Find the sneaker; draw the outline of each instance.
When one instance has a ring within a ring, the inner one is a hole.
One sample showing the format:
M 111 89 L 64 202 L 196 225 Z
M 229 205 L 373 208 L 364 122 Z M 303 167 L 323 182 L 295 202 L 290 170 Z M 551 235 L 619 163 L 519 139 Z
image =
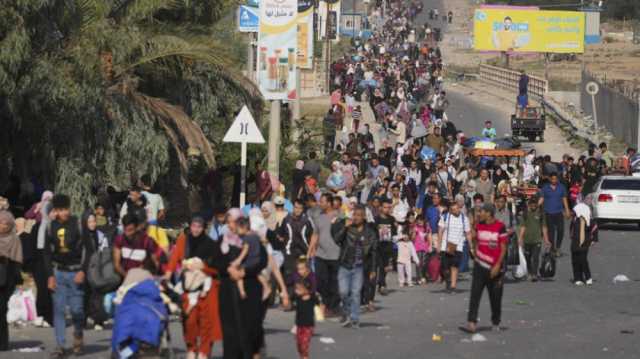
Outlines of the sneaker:
M 586 281 L 586 285 L 589 286 L 593 285 L 593 281 L 591 278 Z
M 93 329 L 95 330 L 93 331 L 100 331 L 104 330 L 104 327 L 102 325 L 96 324 Z
M 353 329 L 360 329 L 360 323 L 356 321 L 355 321 L 351 323 L 350 328 Z
M 350 318 L 343 316 L 339 322 L 342 327 L 348 327 L 352 324 Z
M 414 287 L 414 285 L 411 281 L 408 285 L 408 287 Z
M 573 283 L 577 286 L 584 286 L 585 283 L 581 281 L 576 281 Z
M 57 348 L 51 352 L 50 357 L 52 359 L 62 359 L 66 358 L 66 355 L 67 353 L 65 349 L 61 347 L 59 347 Z
M 386 287 L 380 287 L 378 291 L 380 295 L 385 296 L 388 294 L 387 289 Z
M 77 356 L 83 354 L 83 337 L 81 336 L 76 336 L 74 335 L 73 347 L 72 350 L 73 354 Z
M 297 326 L 295 325 L 291 328 L 290 332 L 291 334 L 296 335 L 297 333 Z

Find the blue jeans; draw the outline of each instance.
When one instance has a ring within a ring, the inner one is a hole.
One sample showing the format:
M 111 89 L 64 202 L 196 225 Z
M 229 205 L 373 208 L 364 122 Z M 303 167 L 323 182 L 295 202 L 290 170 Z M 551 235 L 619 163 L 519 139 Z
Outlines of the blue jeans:
M 463 246 L 462 256 L 462 260 L 459 266 L 459 272 L 461 273 L 468 272 L 469 270 L 469 261 L 470 257 L 469 252 L 468 241 L 465 240 Z
M 343 314 L 346 316 L 350 314 L 351 321 L 355 322 L 359 322 L 360 306 L 360 297 L 363 284 L 363 278 L 364 272 L 362 266 L 356 266 L 352 269 L 348 269 L 344 267 L 340 266 L 338 272 L 338 277 L 339 291 L 342 302 L 343 310 Z
M 55 270 L 56 285 L 56 289 L 53 294 L 54 328 L 56 340 L 58 347 L 65 348 L 65 334 L 66 328 L 65 311 L 67 306 L 69 306 L 72 318 L 74 329 L 74 335 L 78 337 L 82 337 L 84 322 L 84 290 L 82 285 L 77 285 L 74 281 L 77 272 L 68 272 Z

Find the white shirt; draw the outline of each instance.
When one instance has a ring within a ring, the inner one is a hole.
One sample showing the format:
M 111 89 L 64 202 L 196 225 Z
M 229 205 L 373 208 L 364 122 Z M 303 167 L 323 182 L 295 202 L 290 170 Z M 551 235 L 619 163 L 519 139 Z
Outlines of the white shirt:
M 447 251 L 447 242 L 456 244 L 457 248 L 456 250 L 460 252 L 463 251 L 463 246 L 466 239 L 466 234 L 470 232 L 470 226 L 468 218 L 462 213 L 457 217 L 445 212 L 441 217 L 439 223 L 439 228 L 443 229 L 443 239 L 441 242 L 441 251 Z
M 146 209 L 148 222 L 157 221 L 159 212 L 165 209 L 164 204 L 162 197 L 158 194 L 152 193 L 146 191 L 142 191 L 142 193 L 146 198 L 148 203 Z

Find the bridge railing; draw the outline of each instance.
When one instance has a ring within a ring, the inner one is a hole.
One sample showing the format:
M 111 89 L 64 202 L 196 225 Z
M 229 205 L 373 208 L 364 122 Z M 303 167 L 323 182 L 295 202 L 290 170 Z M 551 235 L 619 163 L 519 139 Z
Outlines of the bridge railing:
M 519 81 L 521 74 L 519 71 L 483 64 L 481 64 L 479 76 L 480 80 L 503 88 L 508 90 L 517 92 L 519 88 Z M 548 91 L 549 86 L 548 81 L 542 78 L 530 75 L 529 78 L 528 92 L 530 97 L 543 98 Z

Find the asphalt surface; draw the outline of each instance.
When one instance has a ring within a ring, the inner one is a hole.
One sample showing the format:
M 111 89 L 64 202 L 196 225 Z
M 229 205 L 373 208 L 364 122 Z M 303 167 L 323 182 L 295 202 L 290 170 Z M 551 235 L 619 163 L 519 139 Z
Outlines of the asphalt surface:
M 478 358 L 582 358 L 587 359 L 640 357 L 640 240 L 639 226 L 610 226 L 600 232 L 600 242 L 593 247 L 590 254 L 590 263 L 595 283 L 592 287 L 575 287 L 572 283 L 570 256 L 566 255 L 558 260 L 557 276 L 551 282 L 515 282 L 506 284 L 503 299 L 503 331 L 498 333 L 486 331 L 480 333 L 486 338 L 486 342 L 472 342 L 470 335 L 460 332 L 457 328 L 465 323 L 468 306 L 470 280 L 464 280 L 459 283 L 459 294 L 445 294 L 442 285 L 436 284 L 420 287 L 398 289 L 392 275 L 389 279 L 393 291 L 389 296 L 377 298 L 378 312 L 362 315 L 362 329 L 344 329 L 334 322 L 318 323 L 311 345 L 311 357 L 316 358 Z M 268 358 L 296 358 L 295 339 L 289 332 L 294 320 L 294 314 L 272 309 L 265 322 Z M 464 96 L 452 94 L 449 116 L 466 133 L 477 133 L 482 127 L 485 119 L 503 118 L 501 114 L 490 107 L 475 103 Z M 44 347 L 45 351 L 37 353 L 1 353 L 0 358 L 46 358 L 54 345 L 53 329 L 27 328 L 11 330 L 11 344 L 13 348 Z M 86 331 L 85 336 L 87 358 L 109 358 L 110 331 Z M 170 328 L 173 335 L 172 343 L 179 358 L 185 356 L 180 323 L 173 323 Z M 479 326 L 488 326 L 490 314 L 487 295 L 482 298 Z M 504 120 L 493 121 L 499 133 L 507 133 L 508 121 Z M 618 273 L 629 277 L 630 282 L 614 284 L 612 280 Z M 221 343 L 214 346 L 214 357 L 221 357 Z M 335 342 L 329 345 L 320 341 L 329 337 Z M 441 341 L 433 341 L 433 334 L 441 336 Z M 425 1 L 428 10 L 435 1 Z M 563 247 L 566 254 L 569 242 L 565 240 Z
M 595 283 L 592 287 L 575 287 L 570 281 L 572 277 L 569 254 L 558 260 L 557 275 L 553 281 L 533 283 L 527 282 L 506 283 L 503 301 L 503 325 L 506 329 L 499 333 L 481 332 L 487 342 L 471 342 L 471 336 L 456 329 L 466 321 L 470 280 L 459 282 L 460 293 L 444 294 L 442 285 L 436 284 L 420 287 L 398 289 L 392 276 L 389 280 L 393 292 L 385 297 L 378 297 L 378 312 L 362 315 L 362 329 L 344 329 L 334 322 L 318 323 L 311 347 L 312 358 L 325 358 L 475 358 L 637 358 L 640 351 L 640 270 L 638 266 L 640 247 L 640 232 L 637 226 L 610 226 L 601 232 L 600 242 L 591 249 L 590 263 Z M 293 314 L 274 309 L 269 312 L 265 325 L 267 333 L 268 358 L 296 358 L 295 337 L 288 332 L 294 321 Z M 53 348 L 53 329 L 29 328 L 11 330 L 12 348 L 43 346 L 48 350 Z M 87 331 L 85 335 L 87 358 L 109 358 L 110 331 Z M 172 342 L 179 357 L 184 355 L 180 324 L 175 322 L 170 327 L 174 337 Z M 1 358 L 46 358 L 47 352 L 34 353 L 2 353 Z M 480 308 L 480 326 L 488 326 L 490 313 L 486 294 Z M 614 284 L 612 280 L 618 273 L 629 277 L 630 282 Z M 221 356 L 221 344 L 215 344 L 214 357 Z M 323 344 L 320 338 L 332 338 L 335 344 Z M 442 341 L 432 341 L 433 334 L 442 336 Z M 567 253 L 568 241 L 563 246 Z

